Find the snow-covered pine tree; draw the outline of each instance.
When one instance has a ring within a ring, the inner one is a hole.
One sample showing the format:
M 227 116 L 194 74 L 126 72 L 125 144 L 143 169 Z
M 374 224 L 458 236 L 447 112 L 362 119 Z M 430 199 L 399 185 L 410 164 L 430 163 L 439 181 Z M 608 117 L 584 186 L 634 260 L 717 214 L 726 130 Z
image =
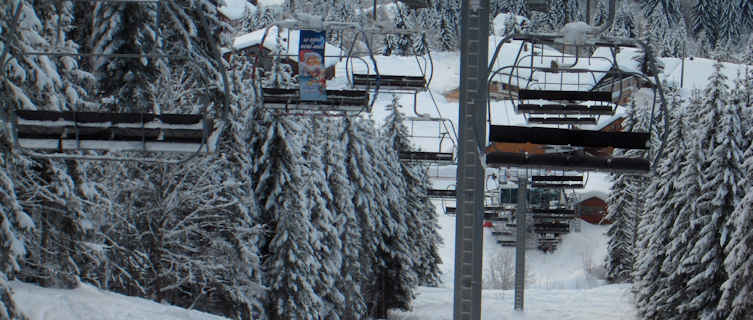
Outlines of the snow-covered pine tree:
M 439 15 L 438 29 L 439 39 L 439 49 L 445 51 L 453 50 L 457 48 L 459 44 L 459 27 L 460 4 L 458 0 L 440 0 L 435 2 L 436 4 Z
M 14 279 L 14 274 L 20 270 L 21 260 L 27 254 L 26 243 L 31 231 L 35 228 L 35 224 L 23 208 L 16 195 L 16 186 L 10 173 L 16 170 L 13 163 L 15 157 L 0 157 L 0 204 L 0 243 L 4 244 L 0 246 L 0 319 L 18 320 L 22 318 L 16 307 L 7 284 L 8 276 Z M 7 144 L 2 144 L 2 152 L 7 154 L 9 150 Z
M 346 159 L 346 146 L 348 142 L 348 137 L 345 130 L 345 121 L 337 120 L 326 123 L 328 135 L 323 148 L 324 153 L 323 161 L 325 174 L 329 188 L 332 194 L 332 199 L 329 205 L 331 212 L 343 220 L 338 226 L 342 248 L 342 264 L 341 275 L 336 281 L 336 285 L 344 299 L 343 309 L 340 318 L 345 319 L 359 319 L 364 318 L 367 310 L 363 294 L 361 290 L 364 279 L 364 268 L 361 264 L 361 248 L 362 230 L 353 200 L 356 193 L 352 184 L 349 180 Z
M 684 190 L 680 184 L 679 178 L 685 158 L 685 139 L 684 126 L 682 122 L 683 102 L 678 92 L 674 92 L 671 100 L 670 111 L 670 128 L 664 152 L 665 156 L 656 166 L 656 173 L 646 191 L 647 198 L 644 218 L 639 223 L 633 288 L 636 293 L 636 305 L 642 318 L 647 319 L 665 319 L 675 312 L 667 301 L 673 290 L 669 285 L 668 276 L 671 271 L 666 269 L 665 259 L 670 241 L 669 235 L 672 229 L 679 211 L 678 204 L 674 199 Z
M 722 294 L 718 308 L 728 312 L 727 320 L 746 319 L 753 311 L 753 302 L 751 302 L 751 284 L 753 277 L 750 273 L 752 261 L 750 254 L 753 243 L 753 239 L 751 213 L 753 213 L 753 182 L 751 175 L 753 168 L 753 146 L 750 142 L 753 135 L 753 129 L 748 129 L 742 142 L 747 144 L 742 159 L 743 180 L 740 184 L 744 197 L 736 203 L 735 209 L 727 222 L 727 229 L 732 230 L 725 248 L 725 254 L 724 267 L 729 277 L 721 286 Z M 731 91 L 731 103 L 727 112 L 734 113 L 745 113 L 741 111 L 749 108 L 750 98 L 750 86 L 745 84 L 745 79 L 738 75 L 735 88 Z M 750 123 L 750 116 L 746 116 L 748 122 L 743 122 L 743 126 Z
M 682 263 L 683 259 L 692 248 L 691 235 L 688 231 L 691 225 L 691 220 L 696 210 L 696 199 L 700 196 L 701 180 L 701 168 L 702 156 L 699 148 L 693 147 L 696 142 L 694 138 L 694 131 L 698 125 L 698 119 L 703 111 L 701 92 L 694 92 L 688 104 L 683 109 L 677 110 L 683 114 L 680 118 L 684 137 L 680 146 L 684 155 L 678 164 L 681 170 L 674 183 L 679 191 L 672 196 L 667 205 L 678 210 L 675 219 L 669 222 L 671 226 L 668 238 L 670 241 L 666 248 L 666 252 L 661 272 L 668 275 L 664 288 L 660 290 L 659 297 L 666 296 L 667 298 L 659 298 L 662 305 L 660 310 L 670 310 L 667 314 L 655 313 L 658 311 L 649 309 L 646 311 L 655 314 L 648 319 L 686 319 L 685 315 L 676 311 L 678 306 L 692 298 L 691 293 L 685 290 L 686 284 L 690 278 L 689 271 Z M 653 254 L 649 250 L 646 254 Z
M 218 154 L 223 155 L 215 159 L 219 164 L 217 175 L 221 175 L 220 180 L 227 184 L 227 197 L 233 200 L 234 205 L 226 210 L 232 231 L 225 234 L 224 240 L 228 245 L 228 251 L 235 254 L 226 254 L 228 266 L 225 272 L 228 280 L 222 284 L 224 291 L 228 296 L 231 307 L 221 313 L 237 318 L 265 319 L 263 298 L 265 293 L 262 283 L 262 267 L 258 244 L 263 240 L 262 226 L 258 222 L 259 211 L 253 187 L 253 152 L 249 143 L 251 133 L 256 129 L 252 116 L 255 105 L 253 82 L 249 77 L 245 77 L 252 68 L 247 61 L 229 72 L 231 81 L 229 110 L 225 119 L 226 127 L 218 146 Z
M 408 230 L 412 230 L 412 234 L 409 238 L 410 243 L 409 247 L 413 250 L 412 257 L 416 260 L 412 262 L 421 282 L 436 284 L 439 275 L 437 246 L 436 217 L 435 208 L 428 198 L 427 191 L 430 186 L 426 177 L 427 168 L 417 163 L 410 163 L 400 162 L 400 171 L 406 190 L 403 197 L 406 204 L 405 211 L 405 222 Z M 411 152 L 414 148 L 409 139 L 408 130 L 404 122 L 405 118 L 399 109 L 400 107 L 398 96 L 394 96 L 391 104 L 387 106 L 389 113 L 385 120 L 384 129 L 382 134 L 386 140 L 387 151 L 398 152 Z
M 261 125 L 266 131 L 260 142 L 255 163 L 255 192 L 257 196 L 261 213 L 259 222 L 264 224 L 268 230 L 267 240 L 261 243 L 261 252 L 265 272 L 264 281 L 267 288 L 267 309 L 270 319 L 317 319 L 324 303 L 315 290 L 319 281 L 318 276 L 322 268 L 321 264 L 317 259 L 312 240 L 316 235 L 317 231 L 311 222 L 311 215 L 308 202 L 304 193 L 306 187 L 302 172 L 301 129 L 298 124 L 286 117 L 266 115 Z
M 376 275 L 377 270 L 384 267 L 384 263 L 377 254 L 381 244 L 378 232 L 384 228 L 382 221 L 378 216 L 380 213 L 378 207 L 382 206 L 378 174 L 374 165 L 373 147 L 366 147 L 375 142 L 376 134 L 365 120 L 351 118 L 347 118 L 345 122 L 345 129 L 342 137 L 345 148 L 345 159 L 348 180 L 358 192 L 354 192 L 352 200 L 358 225 L 360 226 L 360 246 L 359 261 L 361 268 L 362 278 L 358 279 L 368 315 L 374 315 L 378 306 L 378 298 L 381 293 L 377 291 Z
M 721 12 L 720 8 L 721 2 L 714 0 L 698 0 L 693 9 L 692 31 L 697 36 L 703 32 L 704 35 L 709 44 L 711 49 L 715 48 L 722 38 L 722 34 L 719 13 Z
M 85 107 L 87 92 L 81 85 L 91 80 L 91 75 L 80 70 L 74 57 L 63 57 L 59 58 L 42 55 L 23 55 L 29 52 L 45 52 L 54 51 L 77 52 L 77 45 L 66 38 L 71 27 L 71 16 L 72 12 L 70 3 L 63 4 L 61 8 L 57 8 L 50 2 L 30 2 L 26 0 L 4 2 L 0 7 L 0 31 L 5 39 L 0 45 L 0 67 L 5 75 L 0 90 L 4 97 L 3 114 L 7 113 L 9 108 L 35 110 L 39 109 L 54 110 L 64 110 Z
M 638 222 L 643 210 L 645 179 L 638 177 L 622 174 L 615 174 L 613 178 L 613 182 L 608 201 L 608 213 L 606 218 L 612 222 L 607 233 L 609 240 L 606 259 L 607 277 L 610 282 L 631 282 L 633 267 L 635 260 L 635 235 Z M 648 113 L 638 107 L 634 101 L 627 110 L 623 125 L 625 131 L 645 131 L 648 124 L 644 115 Z M 641 150 L 621 150 L 617 149 L 613 153 L 618 156 L 622 155 L 632 157 L 638 157 L 645 156 Z
M 647 0 L 640 2 L 646 16 L 649 16 L 653 14 L 658 11 L 662 15 L 665 20 L 667 25 L 671 25 L 677 22 L 681 17 L 680 5 L 678 0 Z
M 714 70 L 704 91 L 703 112 L 693 137 L 698 143 L 692 147 L 698 148 L 703 157 L 700 166 L 700 196 L 696 201 L 695 213 L 691 220 L 689 229 L 692 248 L 683 258 L 682 265 L 688 272 L 689 278 L 685 289 L 692 298 L 681 303 L 677 310 L 686 316 L 707 319 L 720 319 L 726 317 L 727 310 L 718 308 L 722 283 L 729 278 L 724 266 L 724 247 L 729 241 L 729 234 L 734 231 L 727 223 L 734 210 L 735 205 L 744 194 L 739 185 L 743 180 L 741 167 L 743 151 L 743 134 L 739 112 L 729 108 L 729 91 L 721 62 L 714 64 Z
M 414 291 L 418 284 L 418 276 L 416 272 L 411 244 L 412 230 L 408 225 L 416 222 L 410 220 L 414 218 L 415 213 L 411 211 L 406 199 L 407 187 L 403 178 L 399 154 L 385 137 L 377 135 L 378 139 L 374 144 L 367 145 L 367 148 L 374 148 L 372 152 L 374 156 L 376 170 L 379 174 L 380 203 L 385 204 L 378 208 L 377 215 L 382 221 L 383 228 L 379 230 L 381 246 L 377 256 L 384 260 L 383 268 L 377 268 L 377 290 L 380 294 L 379 303 L 374 317 L 381 318 L 387 317 L 389 309 L 397 309 L 408 310 L 414 297 Z
M 738 0 L 739 15 L 740 21 L 743 27 L 747 28 L 748 31 L 753 29 L 753 2 L 745 0 Z M 740 33 L 745 33 L 744 31 Z
M 345 313 L 345 298 L 336 285 L 337 281 L 341 276 L 343 259 L 340 233 L 344 219 L 331 209 L 334 201 L 334 196 L 327 181 L 325 169 L 323 147 L 328 138 L 326 124 L 314 115 L 304 122 L 308 129 L 300 134 L 307 137 L 302 154 L 306 169 L 303 175 L 305 186 L 304 194 L 308 200 L 308 207 L 315 232 L 311 235 L 311 241 L 317 261 L 321 266 L 315 286 L 315 291 L 322 299 L 324 304 L 320 314 L 322 318 L 337 320 Z
M 633 194 L 629 188 L 629 177 L 625 175 L 613 175 L 613 179 L 608 202 L 608 212 L 606 219 L 612 221 L 607 232 L 609 239 L 605 266 L 607 270 L 607 280 L 613 283 L 629 282 L 631 280 L 632 266 L 634 262 L 632 251 L 634 220 L 633 216 L 638 213 L 631 212 L 633 200 L 632 198 Z
M 639 36 L 646 44 L 646 48 L 642 48 L 642 54 L 634 57 L 634 58 L 638 63 L 640 72 L 649 77 L 652 77 L 657 74 L 661 73 L 664 67 L 663 63 L 658 58 L 659 51 L 656 48 L 660 41 L 657 34 L 649 30 L 650 26 L 648 23 L 641 23 L 638 29 Z M 651 21 L 650 16 L 648 21 Z
M 394 54 L 402 56 L 412 55 L 416 40 L 412 34 L 390 34 L 385 37 L 385 47 L 383 51 L 387 55 Z M 402 5 L 398 5 L 396 9 L 397 11 L 394 20 L 395 29 L 414 29 L 415 16 L 409 14 L 408 9 Z

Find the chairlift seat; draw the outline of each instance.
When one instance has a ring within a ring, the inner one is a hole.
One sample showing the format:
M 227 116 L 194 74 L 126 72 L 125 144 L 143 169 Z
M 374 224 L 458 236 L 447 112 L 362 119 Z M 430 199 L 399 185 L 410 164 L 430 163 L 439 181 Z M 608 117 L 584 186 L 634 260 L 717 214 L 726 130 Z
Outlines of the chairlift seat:
M 609 147 L 629 149 L 648 149 L 649 134 L 640 132 L 614 132 L 587 130 L 577 130 L 554 128 L 531 127 L 515 126 L 491 125 L 489 131 L 489 142 L 496 142 L 519 143 L 528 143 L 550 145 L 566 145 L 580 147 L 591 147 L 598 148 Z
M 588 117 L 528 117 L 528 123 L 535 124 L 558 125 L 595 125 L 597 122 L 596 118 Z
M 541 115 L 543 114 L 556 115 L 613 115 L 614 111 L 612 107 L 607 105 L 593 105 L 569 104 L 534 104 L 522 103 L 517 105 L 516 113 L 522 114 L 521 113 Z
M 547 214 L 568 215 L 575 215 L 575 210 L 571 209 L 559 208 L 552 209 L 548 208 L 533 208 L 532 207 L 531 212 L 535 214 Z
M 576 215 L 572 214 L 533 214 L 533 219 L 541 221 L 542 220 L 567 220 L 574 219 Z
M 443 199 L 452 199 L 456 198 L 456 191 L 454 190 L 438 189 L 429 189 L 427 190 L 427 194 L 430 198 Z
M 413 9 L 418 9 L 429 8 L 431 3 L 427 0 L 397 0 L 405 4 L 408 8 Z
M 368 92 L 361 90 L 326 90 L 327 99 L 322 101 L 312 101 L 302 100 L 298 89 L 282 88 L 262 88 L 262 99 L 265 107 L 274 109 L 291 110 L 320 111 L 346 112 L 351 113 L 366 112 L 370 112 L 369 96 Z
M 612 102 L 612 93 L 604 91 L 575 91 L 553 90 L 541 90 L 521 89 L 518 94 L 520 100 L 534 99 L 558 101 L 585 101 L 608 102 Z
M 585 188 L 584 184 L 570 183 L 532 183 L 531 186 L 532 188 L 547 189 L 583 189 Z
M 400 160 L 411 161 L 418 161 L 436 163 L 445 163 L 449 164 L 454 163 L 454 157 L 453 153 L 445 152 L 432 152 L 416 151 L 411 152 L 400 152 L 399 155 Z
M 565 153 L 539 154 L 533 154 L 506 152 L 493 152 L 486 155 L 486 162 L 489 167 L 515 167 L 541 169 L 570 170 L 587 170 L 628 174 L 645 174 L 649 172 L 650 168 L 650 164 L 648 160 L 641 158 L 623 158 L 619 157 L 605 158 L 599 158 L 586 155 L 580 155 Z
M 531 177 L 532 182 L 583 182 L 583 176 L 579 175 L 535 175 Z
M 543 223 L 534 223 L 534 232 L 541 234 L 552 233 L 554 234 L 567 233 L 569 232 L 569 224 L 563 223 L 556 223 L 547 222 Z
M 142 151 L 195 152 L 200 149 L 204 152 L 211 152 L 215 150 L 218 131 L 212 122 L 197 114 L 112 113 L 99 112 L 45 111 L 19 110 L 15 112 L 15 122 L 16 136 L 19 146 L 30 149 L 51 150 L 75 150 Z
M 426 79 L 421 76 L 386 75 L 366 74 L 352 74 L 353 87 L 361 89 L 375 88 L 378 82 L 380 90 L 396 90 L 419 91 L 426 91 Z
M 517 242 L 514 240 L 504 240 L 498 239 L 497 242 L 499 244 L 502 246 L 507 247 L 515 247 Z
M 449 207 L 449 206 L 445 208 L 445 214 L 448 215 L 452 215 L 456 214 L 457 210 L 457 208 L 455 207 Z

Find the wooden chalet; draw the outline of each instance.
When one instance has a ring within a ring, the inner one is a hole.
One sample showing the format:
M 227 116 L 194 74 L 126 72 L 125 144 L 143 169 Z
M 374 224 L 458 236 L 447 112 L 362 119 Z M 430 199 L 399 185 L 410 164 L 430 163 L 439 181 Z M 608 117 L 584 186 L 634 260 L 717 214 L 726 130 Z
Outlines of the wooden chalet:
M 610 224 L 612 223 L 604 218 L 607 216 L 607 200 L 608 196 L 606 193 L 595 191 L 578 194 L 575 206 L 576 216 L 589 223 L 594 224 Z
M 630 104 L 633 94 L 642 88 L 652 88 L 654 84 L 639 77 L 629 73 L 624 72 L 620 70 L 612 68 L 609 73 L 605 74 L 596 84 L 592 89 L 592 91 L 605 92 L 612 92 L 612 100 L 615 104 L 624 106 Z

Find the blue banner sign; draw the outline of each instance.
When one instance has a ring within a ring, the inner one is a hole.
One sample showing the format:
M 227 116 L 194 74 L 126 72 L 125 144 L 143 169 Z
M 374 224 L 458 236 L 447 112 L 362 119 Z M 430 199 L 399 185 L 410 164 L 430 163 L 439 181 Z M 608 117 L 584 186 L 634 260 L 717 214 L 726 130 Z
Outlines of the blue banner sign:
M 323 101 L 327 99 L 326 92 L 326 84 L 324 60 L 325 54 L 325 32 L 320 32 L 309 30 L 300 30 L 299 45 L 299 71 L 300 99 L 304 101 Z

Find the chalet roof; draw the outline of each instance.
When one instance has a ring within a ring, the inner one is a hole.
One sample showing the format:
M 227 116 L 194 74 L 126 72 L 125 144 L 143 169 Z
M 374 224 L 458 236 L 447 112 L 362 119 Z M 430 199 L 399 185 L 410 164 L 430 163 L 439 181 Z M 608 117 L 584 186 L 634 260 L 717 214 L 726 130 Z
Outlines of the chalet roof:
M 605 203 L 608 199 L 608 195 L 606 192 L 598 191 L 588 191 L 590 192 L 580 193 L 576 193 L 575 198 L 575 203 L 577 204 L 591 198 L 598 198 L 605 201 Z
M 268 30 L 263 46 L 274 54 L 288 55 L 294 57 L 298 55 L 298 50 L 300 30 L 291 30 L 283 28 L 279 33 L 280 37 L 280 42 L 281 52 L 277 52 L 278 34 L 278 26 L 273 26 Z M 242 50 L 249 47 L 259 45 L 261 42 L 266 29 L 262 29 L 236 37 L 233 42 L 233 50 Z M 325 46 L 325 66 L 328 67 L 335 65 L 340 59 L 332 56 L 343 56 L 342 51 L 337 47 L 327 43 Z
M 255 13 L 257 10 L 256 6 L 250 3 L 246 0 L 224 0 L 225 4 L 217 8 L 220 13 L 224 16 L 230 20 L 238 20 L 244 17 L 247 9 L 251 13 Z

